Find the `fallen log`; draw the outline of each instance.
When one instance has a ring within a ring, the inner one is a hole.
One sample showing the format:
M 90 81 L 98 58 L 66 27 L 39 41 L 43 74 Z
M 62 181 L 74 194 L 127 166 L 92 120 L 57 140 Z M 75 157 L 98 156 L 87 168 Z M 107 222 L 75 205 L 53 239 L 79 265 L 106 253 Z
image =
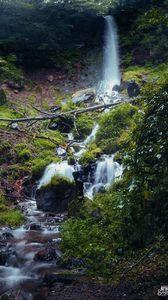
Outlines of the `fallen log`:
M 30 117 L 20 118 L 0 118 L 0 121 L 4 122 L 8 122 L 12 123 L 17 122 L 15 123 L 21 122 L 38 121 L 52 120 L 57 118 L 61 116 L 65 116 L 70 114 L 74 114 L 76 116 L 84 113 L 93 111 L 102 109 L 106 109 L 112 107 L 112 106 L 116 106 L 123 103 L 128 102 L 128 99 L 127 101 L 123 101 L 121 100 L 114 103 L 97 105 L 89 107 L 76 110 L 66 111 L 68 112 L 62 112 L 58 114 L 54 114 L 43 116 Z

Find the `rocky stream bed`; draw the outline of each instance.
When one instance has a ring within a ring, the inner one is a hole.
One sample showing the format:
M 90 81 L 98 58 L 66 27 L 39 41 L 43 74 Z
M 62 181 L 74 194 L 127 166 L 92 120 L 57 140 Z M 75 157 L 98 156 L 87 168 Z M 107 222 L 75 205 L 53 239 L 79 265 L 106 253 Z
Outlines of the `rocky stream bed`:
M 6 227 L 2 228 L 0 234 L 0 291 L 1 299 L 19 300 L 58 299 L 66 300 L 73 299 L 71 300 L 88 299 L 92 300 L 117 299 L 136 299 L 131 297 L 132 292 L 127 290 L 122 286 L 118 287 L 102 284 L 85 274 L 86 270 L 82 264 L 80 268 L 75 266 L 76 262 L 74 258 L 71 258 L 67 266 L 61 267 L 60 260 L 62 254 L 60 248 L 60 231 L 61 225 L 66 217 L 66 213 L 62 214 L 55 214 L 52 212 L 43 212 L 37 210 L 35 200 L 26 200 L 20 204 L 26 215 L 26 221 L 20 228 L 12 229 Z

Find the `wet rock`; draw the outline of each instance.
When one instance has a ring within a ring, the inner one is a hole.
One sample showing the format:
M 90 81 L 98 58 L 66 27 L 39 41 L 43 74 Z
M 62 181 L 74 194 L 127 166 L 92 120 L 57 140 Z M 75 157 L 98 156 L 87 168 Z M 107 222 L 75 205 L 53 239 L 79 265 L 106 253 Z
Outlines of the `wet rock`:
M 114 85 L 112 89 L 112 91 L 120 92 L 120 85 Z
M 25 84 L 24 80 L 14 81 L 15 80 L 11 80 L 9 81 L 8 82 L 8 86 L 12 89 L 18 91 L 22 91 L 24 88 Z
M 51 261 L 55 260 L 57 261 L 59 260 L 59 256 L 57 254 L 56 250 L 52 248 L 45 248 L 45 249 L 40 251 L 36 253 L 34 257 L 34 261 Z
M 46 186 L 41 187 L 36 193 L 36 201 L 38 209 L 40 209 L 44 211 L 64 212 L 68 210 L 69 203 L 76 197 L 76 188 L 75 183 L 65 179 L 65 178 L 57 176 L 53 177 L 52 182 Z
M 0 251 L 0 265 L 5 265 L 7 261 L 8 255 L 8 254 L 5 249 L 1 250 Z
M 66 157 L 67 155 L 67 154 L 66 150 L 61 147 L 57 147 L 59 148 L 56 148 L 56 151 L 58 155 L 62 157 Z
M 32 223 L 34 224 L 30 224 L 26 226 L 26 229 L 36 231 L 42 231 L 43 230 L 40 224 Z
M 0 89 L 0 106 L 6 104 L 7 100 L 6 94 L 4 90 L 2 89 Z
M 8 232 L 4 232 L 2 235 L 3 240 L 6 240 L 14 238 L 13 234 L 12 233 L 7 231 Z
M 72 95 L 72 100 L 74 103 L 89 102 L 94 100 L 96 95 L 95 90 L 96 89 L 91 88 L 87 89 L 81 90 Z
M 129 80 L 128 82 L 127 91 L 129 97 L 134 97 L 138 96 L 140 92 L 140 88 L 138 84 L 133 80 Z
M 48 127 L 50 129 L 54 130 L 58 130 L 62 132 L 63 133 L 69 133 L 72 129 L 74 125 L 74 121 L 72 116 L 65 115 L 67 116 L 62 116 L 58 118 L 57 117 L 57 121 L 53 122 L 50 123 Z

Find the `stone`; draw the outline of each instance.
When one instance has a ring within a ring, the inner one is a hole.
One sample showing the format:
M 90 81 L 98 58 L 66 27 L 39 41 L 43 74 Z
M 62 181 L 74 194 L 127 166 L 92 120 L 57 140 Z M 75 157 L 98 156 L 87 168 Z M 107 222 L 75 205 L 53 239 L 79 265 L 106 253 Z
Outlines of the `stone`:
M 7 254 L 5 250 L 1 250 L 0 253 L 0 264 L 1 266 L 6 264 L 6 263 L 8 256 L 8 252 Z
M 140 88 L 138 84 L 133 80 L 129 80 L 128 83 L 127 92 L 129 97 L 135 97 L 139 95 L 140 93 Z
M 6 104 L 7 103 L 7 99 L 5 91 L 2 89 L 0 89 L 0 106 Z
M 33 223 L 28 225 L 27 226 L 28 231 L 29 230 L 38 231 L 42 231 L 43 230 L 40 224 Z
M 63 133 L 68 133 L 73 129 L 74 123 L 73 117 L 71 116 L 65 115 L 67 116 L 62 116 L 58 117 L 56 121 L 52 122 L 51 121 L 48 127 L 48 128 L 54 130 L 58 130 L 62 132 Z
M 59 258 L 55 249 L 51 248 L 46 248 L 43 250 L 41 250 L 35 254 L 34 259 L 34 261 L 50 261 L 57 260 L 58 262 Z
M 112 89 L 112 91 L 120 92 L 120 85 L 114 85 Z
M 91 88 L 87 89 L 81 90 L 72 95 L 72 100 L 74 103 L 89 102 L 93 101 L 95 98 L 96 94 L 95 90 L 96 89 Z
M 12 80 L 8 81 L 8 86 L 12 89 L 18 91 L 22 91 L 24 89 L 25 85 L 25 83 L 23 79 L 22 80 L 16 81 Z
M 47 78 L 48 81 L 52 83 L 54 79 L 54 76 L 53 75 L 49 75 Z
M 6 240 L 14 238 L 13 234 L 12 233 L 7 231 L 8 232 L 5 232 L 2 234 L 3 240 Z
M 49 111 L 52 113 L 54 113 L 62 108 L 60 107 L 62 106 L 52 106 Z
M 51 183 L 46 186 L 42 186 L 36 193 L 36 198 L 37 208 L 44 211 L 54 211 L 60 213 L 62 213 L 68 211 L 68 207 L 71 201 L 75 199 L 77 193 L 76 191 L 76 187 L 75 182 L 70 181 L 65 179 L 64 177 L 54 176 L 52 179 Z
M 56 148 L 56 153 L 59 155 L 57 156 L 66 157 L 67 155 L 67 154 L 66 150 L 61 147 L 57 147 L 59 148 Z

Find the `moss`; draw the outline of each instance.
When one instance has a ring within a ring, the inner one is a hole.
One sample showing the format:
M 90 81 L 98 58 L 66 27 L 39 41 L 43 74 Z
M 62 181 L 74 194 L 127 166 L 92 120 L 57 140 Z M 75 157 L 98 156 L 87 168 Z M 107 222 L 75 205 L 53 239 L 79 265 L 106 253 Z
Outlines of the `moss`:
M 23 162 L 27 161 L 31 158 L 32 154 L 31 150 L 27 148 L 29 147 L 25 144 L 21 143 L 22 144 L 16 144 L 14 149 L 15 149 L 16 152 L 18 157 L 19 162 Z
M 12 226 L 16 226 L 20 224 L 24 221 L 24 217 L 21 211 L 19 210 L 12 210 L 8 208 L 7 211 L 4 211 L 0 212 L 0 224 L 3 224 Z
M 138 107 L 134 106 L 130 104 L 123 104 L 107 113 L 102 116 L 99 123 L 100 127 L 96 135 L 96 144 L 101 148 L 103 152 L 108 153 L 113 153 L 122 148 L 126 146 L 130 138 L 132 132 L 136 126 L 140 118 L 140 113 L 138 113 Z
M 86 138 L 91 132 L 93 128 L 94 124 L 94 117 L 90 115 L 80 115 L 76 120 L 76 125 L 78 132 L 74 129 L 73 132 L 75 138 L 82 139 Z
M 15 55 L 13 54 L 10 55 L 6 57 L 4 57 L 0 56 L 0 80 L 1 82 L 7 79 L 10 79 L 18 81 L 22 79 L 23 79 L 23 75 L 22 70 L 16 67 L 15 63 L 17 59 Z
M 2 89 L 0 89 L 0 106 L 6 104 L 7 100 L 6 94 L 4 90 Z
M 0 224 L 3 225 L 15 226 L 20 224 L 24 221 L 24 217 L 21 211 L 16 209 L 10 209 L 7 202 L 6 198 L 3 193 L 3 191 L 0 191 Z
M 68 158 L 68 164 L 71 165 L 75 165 L 76 161 L 75 157 L 72 155 L 71 154 Z
M 84 166 L 86 166 L 94 161 L 95 157 L 93 153 L 88 152 L 84 152 L 80 158 L 79 163 Z
M 57 188 L 57 192 L 60 191 L 61 193 L 61 190 L 64 191 L 68 188 L 66 187 L 74 187 L 75 185 L 74 181 L 70 180 L 67 178 L 63 176 L 62 176 L 57 175 L 53 176 L 50 183 L 41 187 L 41 189 L 47 189 L 49 190 L 53 188 Z M 58 189 L 59 187 L 59 191 Z
M 32 179 L 35 180 L 39 179 L 43 174 L 45 167 L 52 161 L 44 159 L 37 158 L 35 159 L 31 162 L 31 167 Z

